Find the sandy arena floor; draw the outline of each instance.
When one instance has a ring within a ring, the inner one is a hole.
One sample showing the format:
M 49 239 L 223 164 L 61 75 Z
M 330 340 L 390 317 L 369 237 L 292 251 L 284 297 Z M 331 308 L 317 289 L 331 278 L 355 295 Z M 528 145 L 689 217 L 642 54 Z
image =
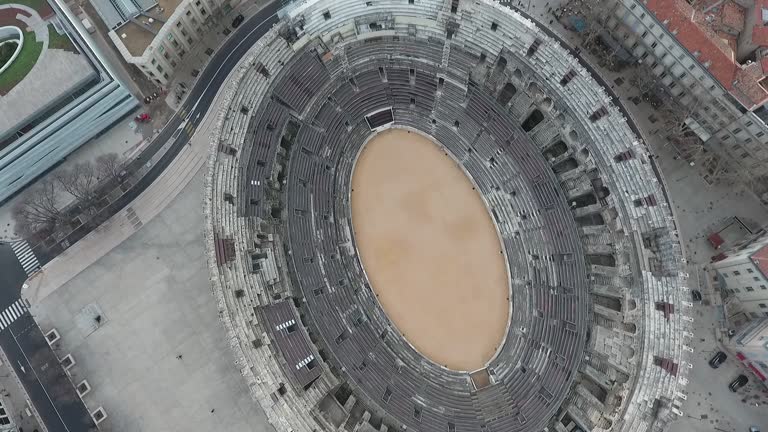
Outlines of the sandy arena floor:
M 455 370 L 474 370 L 484 367 L 503 340 L 509 314 L 507 273 L 498 237 L 489 212 L 468 178 L 452 159 L 430 140 L 418 134 L 396 129 L 381 133 L 370 141 L 361 153 L 353 174 L 352 214 L 357 246 L 370 281 L 386 313 L 413 346 L 431 360 Z

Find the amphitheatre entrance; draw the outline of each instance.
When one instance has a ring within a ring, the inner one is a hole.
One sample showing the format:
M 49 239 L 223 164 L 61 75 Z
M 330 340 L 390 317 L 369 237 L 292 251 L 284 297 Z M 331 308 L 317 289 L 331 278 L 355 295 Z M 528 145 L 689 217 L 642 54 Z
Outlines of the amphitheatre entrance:
M 399 129 L 391 129 L 372 137 L 358 156 L 352 179 L 352 219 L 357 246 L 368 277 L 383 309 L 407 340 L 423 355 L 435 362 L 454 370 L 472 371 L 483 367 L 493 356 L 504 339 L 509 315 L 509 282 L 501 244 L 487 208 L 470 180 L 451 157 L 425 136 Z

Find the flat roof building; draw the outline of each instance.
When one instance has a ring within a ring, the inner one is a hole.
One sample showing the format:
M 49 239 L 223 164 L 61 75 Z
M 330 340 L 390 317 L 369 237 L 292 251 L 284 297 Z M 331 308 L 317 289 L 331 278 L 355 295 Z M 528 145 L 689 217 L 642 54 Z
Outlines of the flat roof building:
M 120 4 L 109 0 L 95 0 L 96 9 L 110 29 L 109 36 L 127 63 L 136 65 L 157 87 L 167 87 L 175 71 L 198 42 L 204 38 L 224 12 L 231 9 L 230 0 L 140 0 L 131 0 L 135 6 L 130 14 L 120 15 L 115 5 Z
M 733 351 L 739 360 L 743 363 L 765 384 L 768 376 L 768 318 L 762 318 L 750 322 L 742 326 L 733 337 L 729 340 L 728 345 L 729 349 Z
M 737 326 L 747 321 L 768 317 L 768 233 L 764 230 L 734 246 L 716 257 L 717 261 L 712 264 L 712 268 L 716 273 L 716 277 L 722 292 L 726 298 L 726 308 L 731 322 Z
M 0 111 L 4 114 L 0 120 L 0 202 L 6 201 L 61 161 L 73 151 L 101 133 L 137 107 L 139 102 L 116 77 L 92 44 L 80 22 L 64 4 L 57 0 L 34 9 L 24 6 L 3 8 L 0 14 L 0 26 L 6 25 L 24 29 L 23 49 L 28 50 L 27 57 L 36 59 L 28 68 L 17 74 L 20 78 L 9 81 L 5 80 L 0 88 Z
M 719 177 L 738 178 L 750 187 L 764 202 L 768 203 L 768 91 L 768 32 L 765 26 L 768 21 L 768 0 L 716 1 L 691 2 L 684 0 L 605 0 L 610 13 L 605 23 L 607 34 L 631 53 L 633 62 L 647 65 L 669 95 L 680 104 L 685 115 L 684 123 L 716 158 L 711 158 L 705 168 L 709 173 L 704 178 L 711 182 Z

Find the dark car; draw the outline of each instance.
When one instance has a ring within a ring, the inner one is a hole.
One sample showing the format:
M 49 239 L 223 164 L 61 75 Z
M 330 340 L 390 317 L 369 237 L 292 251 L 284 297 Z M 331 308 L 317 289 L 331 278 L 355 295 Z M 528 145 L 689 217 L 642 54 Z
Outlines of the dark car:
M 709 365 L 713 368 L 717 368 L 727 359 L 727 355 L 724 352 L 720 351 L 709 361 Z
M 234 19 L 232 23 L 232 27 L 235 28 L 239 27 L 242 23 L 244 21 L 244 17 L 241 13 L 234 18 Z
M 691 292 L 692 298 L 694 302 L 698 302 L 702 300 L 702 295 L 700 291 L 696 290 L 691 290 Z
M 748 383 L 748 378 L 744 375 L 739 375 L 735 380 L 730 383 L 729 388 L 732 392 L 735 392 L 742 387 Z

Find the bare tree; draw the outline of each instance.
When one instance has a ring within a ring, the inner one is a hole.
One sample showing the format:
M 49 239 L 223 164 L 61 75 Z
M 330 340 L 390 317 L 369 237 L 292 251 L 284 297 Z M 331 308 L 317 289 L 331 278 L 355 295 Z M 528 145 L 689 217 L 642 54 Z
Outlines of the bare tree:
M 80 162 L 68 169 L 56 173 L 54 177 L 63 190 L 67 192 L 82 203 L 87 206 L 94 200 L 99 179 L 95 168 L 93 164 L 89 162 Z
M 125 160 L 120 157 L 117 153 L 107 153 L 96 158 L 96 169 L 99 179 L 109 181 L 114 180 L 118 180 L 122 177 L 125 166 Z
M 29 236 L 37 232 L 45 230 L 53 230 L 67 219 L 60 208 L 56 194 L 55 182 L 48 180 L 43 180 L 27 192 L 19 203 L 15 205 L 12 211 L 12 215 L 16 223 L 16 229 L 18 233 L 24 236 Z

